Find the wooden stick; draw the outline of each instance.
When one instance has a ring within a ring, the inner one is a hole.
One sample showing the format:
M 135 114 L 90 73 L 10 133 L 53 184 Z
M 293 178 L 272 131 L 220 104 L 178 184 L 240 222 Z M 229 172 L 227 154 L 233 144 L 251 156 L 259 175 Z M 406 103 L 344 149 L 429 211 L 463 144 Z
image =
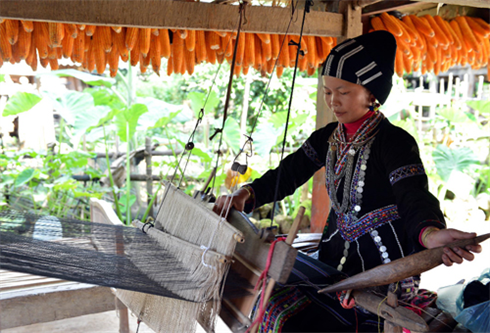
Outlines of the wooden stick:
M 425 250 L 409 256 L 395 260 L 390 263 L 381 265 L 359 274 L 341 281 L 333 285 L 318 291 L 320 293 L 331 293 L 344 290 L 355 289 L 360 289 L 388 284 L 399 281 L 408 277 L 418 275 L 435 267 L 443 263 L 442 259 L 443 249 L 446 247 L 454 248 L 459 247 L 463 248 L 469 245 L 476 245 L 490 238 L 490 233 L 482 235 L 471 239 L 459 240 L 440 247 Z
M 291 245 L 296 237 L 300 224 L 305 212 L 305 209 L 302 205 L 299 209 L 297 216 L 296 216 L 285 242 L 287 245 Z M 264 292 L 264 296 L 262 305 L 263 309 L 266 306 L 276 282 L 272 277 L 268 283 Z M 260 323 L 256 323 L 250 330 L 251 333 L 255 333 Z

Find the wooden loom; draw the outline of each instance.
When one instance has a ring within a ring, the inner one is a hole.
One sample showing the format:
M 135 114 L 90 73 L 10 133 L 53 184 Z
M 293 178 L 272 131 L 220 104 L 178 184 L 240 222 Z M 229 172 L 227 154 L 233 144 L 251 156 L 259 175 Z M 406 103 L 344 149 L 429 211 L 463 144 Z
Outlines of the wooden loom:
M 262 272 L 265 268 L 270 245 L 262 239 L 243 213 L 233 210 L 228 218 L 229 222 L 224 222 L 218 230 L 217 243 L 233 244 L 223 251 L 223 246 L 217 250 L 213 244 L 210 249 L 229 253 L 221 258 L 230 258 L 219 263 L 225 268 L 231 265 L 232 270 L 250 283 L 248 287 L 249 295 L 231 299 L 223 299 L 221 304 L 216 304 L 220 299 L 219 293 L 214 295 L 210 301 L 193 303 L 118 289 L 116 295 L 138 318 L 143 320 L 147 325 L 156 331 L 192 331 L 195 327 L 195 319 L 208 331 L 214 331 L 214 317 L 219 314 L 222 319 L 232 331 L 237 332 L 245 331 L 251 323 L 249 318 L 256 300 L 258 293 L 253 291 L 253 286 Z M 189 228 L 195 228 L 202 224 L 203 216 L 213 219 L 215 223 L 219 223 L 220 218 L 203 204 L 181 192 L 172 186 L 167 186 L 164 202 L 156 218 L 155 228 L 151 228 L 147 231 L 149 236 L 153 233 L 160 233 L 163 228 L 167 233 L 166 238 L 178 237 L 187 249 L 193 248 L 192 242 L 195 242 L 196 234 L 213 233 L 216 227 L 210 226 L 208 231 L 200 230 L 189 237 Z M 278 282 L 285 283 L 292 269 L 297 254 L 297 250 L 280 241 L 275 246 L 268 276 Z M 95 200 L 91 201 L 92 218 L 94 222 L 107 223 L 112 212 Z M 173 216 L 180 214 L 170 210 L 185 211 L 187 217 L 178 223 L 167 223 L 169 214 Z M 198 247 L 197 252 L 204 253 L 204 249 Z M 181 323 L 175 326 L 169 324 L 176 321 Z M 181 321 L 177 319 L 184 313 Z M 220 281 L 218 277 L 218 287 Z

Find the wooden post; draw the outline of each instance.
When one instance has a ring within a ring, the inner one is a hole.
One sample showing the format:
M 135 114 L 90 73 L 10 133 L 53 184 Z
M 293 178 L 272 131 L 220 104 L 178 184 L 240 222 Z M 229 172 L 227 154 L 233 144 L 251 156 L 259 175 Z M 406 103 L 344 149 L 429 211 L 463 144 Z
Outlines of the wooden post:
M 345 40 L 349 38 L 357 37 L 362 34 L 362 28 L 363 30 L 361 14 L 362 16 L 362 8 L 359 6 L 354 6 L 354 3 L 350 1 L 341 1 L 339 4 L 339 13 L 342 13 L 344 17 L 343 24 L 344 22 L 342 37 L 337 38 L 339 44 Z
M 147 185 L 146 183 L 147 191 L 147 204 L 150 204 L 152 196 L 153 183 L 152 174 L 152 168 L 151 163 L 152 157 L 152 153 L 151 138 L 146 136 L 145 141 L 145 155 L 146 169 L 147 181 L 146 179 Z M 151 208 L 150 206 L 149 216 L 154 216 L 153 213 L 153 204 Z
M 325 225 L 330 209 L 330 200 L 325 185 L 325 167 L 316 172 L 313 178 L 312 203 L 310 229 L 312 233 L 321 233 Z M 334 120 L 333 112 L 329 109 L 324 99 L 323 86 L 323 82 L 320 73 L 318 78 L 317 95 L 316 129 L 322 128 Z
M 330 200 L 327 193 L 325 185 L 325 169 L 323 168 L 314 175 L 313 182 L 312 205 L 310 228 L 312 232 L 322 232 L 326 222 L 330 208 Z M 336 1 L 327 8 L 330 10 L 336 10 L 344 15 L 343 36 L 338 38 L 339 44 L 347 38 L 352 38 L 362 34 L 362 23 L 361 19 L 362 9 L 360 5 L 354 6 L 354 2 L 348 1 Z M 318 129 L 335 120 L 333 114 L 328 108 L 324 100 L 323 93 L 323 82 L 320 74 L 319 74 L 317 90 L 317 105 L 316 128 Z

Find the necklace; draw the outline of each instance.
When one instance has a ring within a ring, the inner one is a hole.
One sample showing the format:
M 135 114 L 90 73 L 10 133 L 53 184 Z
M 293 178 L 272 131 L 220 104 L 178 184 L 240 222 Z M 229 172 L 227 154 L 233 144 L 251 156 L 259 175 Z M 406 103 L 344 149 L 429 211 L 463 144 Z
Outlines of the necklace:
M 326 186 L 332 203 L 332 207 L 337 214 L 341 214 L 350 213 L 352 217 L 357 216 L 361 209 L 362 194 L 364 185 L 365 172 L 367 168 L 366 164 L 369 157 L 371 145 L 377 133 L 377 128 L 379 124 L 384 118 L 383 114 L 378 111 L 371 117 L 366 119 L 354 135 L 352 141 L 347 141 L 343 125 L 339 123 L 331 137 L 326 162 Z M 338 201 L 337 194 L 342 178 L 344 182 L 342 196 L 342 202 Z M 355 157 L 359 152 L 357 163 L 354 163 Z M 354 173 L 354 165 L 358 165 Z

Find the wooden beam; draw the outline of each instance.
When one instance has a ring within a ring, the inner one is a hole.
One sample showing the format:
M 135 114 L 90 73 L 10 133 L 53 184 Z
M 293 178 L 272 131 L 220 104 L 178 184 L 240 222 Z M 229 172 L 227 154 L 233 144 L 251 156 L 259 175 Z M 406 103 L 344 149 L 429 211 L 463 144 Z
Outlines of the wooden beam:
M 38 21 L 45 21 L 84 24 L 126 26 L 159 28 L 225 31 L 236 31 L 238 21 L 239 7 L 234 5 L 220 5 L 209 3 L 160 0 L 57 0 L 32 0 L 27 2 L 22 0 L 2 0 L 0 8 L 0 18 L 20 19 Z M 242 27 L 242 31 L 257 33 L 285 33 L 291 17 L 291 9 L 278 7 L 254 6 L 247 6 L 245 12 L 245 22 Z M 327 36 L 338 37 L 342 35 L 343 18 L 342 14 L 316 11 L 312 11 L 306 15 L 304 35 Z M 303 10 L 296 10 L 289 31 L 290 35 L 300 33 Z
M 41 323 L 84 315 L 109 311 L 115 309 L 115 298 L 110 289 L 111 288 L 73 282 L 63 282 L 62 284 L 39 288 L 29 288 L 4 292 L 0 294 L 0 330 L 39 323 Z
M 490 0 L 411 0 L 414 1 L 418 2 L 439 3 L 450 4 L 454 5 L 465 6 L 475 7 L 482 8 L 490 8 Z
M 353 6 L 353 3 L 349 1 L 345 2 L 341 2 L 339 5 L 339 13 L 342 13 L 344 16 L 344 22 L 342 36 L 338 39 L 338 43 L 342 42 L 346 39 L 356 37 L 362 34 L 363 30 L 362 22 L 361 18 L 362 14 L 362 8 L 358 6 Z
M 363 8 L 363 16 L 379 14 L 383 12 L 397 11 L 406 12 L 416 12 L 430 8 L 434 8 L 437 7 L 437 4 L 431 3 L 420 3 L 409 0 L 405 0 L 403 1 L 384 1 L 373 4 Z

